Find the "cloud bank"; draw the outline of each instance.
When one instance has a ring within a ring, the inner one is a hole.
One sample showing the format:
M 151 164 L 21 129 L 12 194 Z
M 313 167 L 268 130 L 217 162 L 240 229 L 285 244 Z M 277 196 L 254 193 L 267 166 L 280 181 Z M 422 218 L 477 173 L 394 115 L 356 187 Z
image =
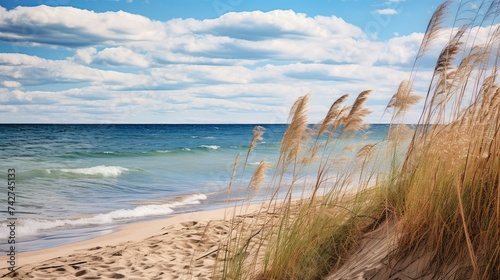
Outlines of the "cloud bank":
M 423 35 L 419 33 L 396 37 L 387 41 L 372 40 L 360 27 L 351 24 L 336 16 L 309 16 L 289 10 L 231 12 L 214 19 L 174 19 L 164 22 L 156 21 L 143 16 L 120 11 L 99 13 L 70 7 L 51 7 L 42 5 L 35 7 L 20 7 L 10 10 L 0 7 L 0 41 L 11 46 L 44 50 L 37 55 L 12 52 L 0 54 L 0 112 L 3 122 L 46 122 L 199 123 L 221 122 L 234 123 L 248 123 L 285 122 L 288 109 L 296 97 L 310 92 L 314 93 L 311 106 L 312 121 L 318 120 L 336 98 L 348 92 L 354 98 L 362 90 L 371 89 L 375 91 L 368 104 L 375 113 L 370 117 L 370 122 L 384 122 L 388 118 L 381 113 L 400 81 L 407 78 L 415 55 Z M 379 14 L 396 15 L 395 9 L 378 10 Z M 71 54 L 63 58 L 55 56 L 60 51 Z M 423 77 L 427 75 L 424 68 Z

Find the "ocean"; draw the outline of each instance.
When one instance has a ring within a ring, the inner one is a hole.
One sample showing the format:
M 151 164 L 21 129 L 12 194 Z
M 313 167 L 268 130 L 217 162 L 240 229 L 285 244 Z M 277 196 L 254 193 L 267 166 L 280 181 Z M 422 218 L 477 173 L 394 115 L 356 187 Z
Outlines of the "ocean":
M 257 164 L 263 159 L 272 164 L 277 162 L 281 139 L 287 127 L 283 124 L 261 125 L 266 129 L 263 138 L 251 154 L 244 175 L 238 174 L 230 196 L 227 191 L 236 156 L 241 153 L 239 168 L 240 173 L 252 136 L 252 130 L 256 125 L 191 124 L 187 125 L 103 124 L 82 125 L 60 124 L 0 124 L 0 179 L 2 188 L 0 192 L 0 208 L 4 218 L 0 225 L 0 243 L 2 251 L 7 251 L 8 218 L 16 217 L 16 248 L 18 252 L 35 250 L 82 240 L 111 232 L 120 225 L 148 219 L 164 218 L 179 213 L 214 209 L 234 205 L 234 201 L 248 198 L 246 186 Z M 8 169 L 15 169 L 15 201 L 13 214 L 8 211 L 8 182 Z M 370 142 L 377 142 L 383 139 L 387 130 L 388 125 L 372 125 Z M 345 144 L 358 141 L 366 141 L 359 138 L 345 140 Z M 252 197 L 253 201 L 265 199 L 263 194 Z

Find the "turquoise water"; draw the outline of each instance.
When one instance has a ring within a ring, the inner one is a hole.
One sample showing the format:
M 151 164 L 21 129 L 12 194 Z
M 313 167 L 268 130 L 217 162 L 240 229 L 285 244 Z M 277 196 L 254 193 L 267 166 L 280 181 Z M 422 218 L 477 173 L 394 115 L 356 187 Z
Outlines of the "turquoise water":
M 175 213 L 221 208 L 227 205 L 227 189 L 236 155 L 241 152 L 240 170 L 252 136 L 253 125 L 30 125 L 0 125 L 0 179 L 4 188 L 0 203 L 0 207 L 6 209 L 2 212 L 7 218 L 7 170 L 14 167 L 16 171 L 16 240 L 18 251 L 34 250 L 84 239 L 112 231 L 118 225 L 146 219 L 162 218 Z M 264 137 L 250 157 L 241 185 L 236 184 L 231 200 L 246 197 L 245 184 L 249 179 L 257 163 L 263 159 L 271 163 L 276 163 L 281 139 L 287 125 L 261 125 L 266 128 Z M 386 125 L 375 125 L 370 129 L 372 142 L 383 138 L 387 129 Z M 7 236 L 5 219 L 1 225 L 0 236 Z M 6 250 L 7 239 L 1 239 L 2 250 Z

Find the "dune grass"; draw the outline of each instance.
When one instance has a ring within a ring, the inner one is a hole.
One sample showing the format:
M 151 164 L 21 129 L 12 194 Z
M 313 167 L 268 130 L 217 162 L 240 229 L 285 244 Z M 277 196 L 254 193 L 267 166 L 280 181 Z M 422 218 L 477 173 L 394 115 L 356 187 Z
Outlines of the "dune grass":
M 416 252 L 429 252 L 433 256 L 428 262 L 425 273 L 431 272 L 435 279 L 500 279 L 500 140 L 500 89 L 498 85 L 498 64 L 500 40 L 500 26 L 495 24 L 500 13 L 500 1 L 482 1 L 476 10 L 470 10 L 465 2 L 458 3 L 453 22 L 461 27 L 443 27 L 453 1 L 446 1 L 437 8 L 430 21 L 414 64 L 414 70 L 408 80 L 402 82 L 387 106 L 387 111 L 392 113 L 392 123 L 384 141 L 358 146 L 353 149 L 342 144 L 349 138 L 360 139 L 368 126 L 363 119 L 370 113 L 364 104 L 372 91 L 362 91 L 350 106 L 344 104 L 348 96 L 342 96 L 332 104 L 323 121 L 312 127 L 308 126 L 307 109 L 309 94 L 299 98 L 291 109 L 288 128 L 283 136 L 279 159 L 272 170 L 272 176 L 265 181 L 265 175 L 272 166 L 262 161 L 250 181 L 249 190 L 255 190 L 264 184 L 269 192 L 265 208 L 250 225 L 233 224 L 229 238 L 222 244 L 214 274 L 215 278 L 230 279 L 321 279 L 335 272 L 368 231 L 373 230 L 389 217 L 400 222 L 398 245 L 390 257 L 396 259 L 410 258 Z M 421 99 L 412 91 L 422 59 L 445 30 L 452 34 L 439 56 L 424 100 L 420 122 L 412 128 L 404 124 L 405 113 Z M 256 128 L 247 156 L 256 147 L 264 132 L 263 128 Z M 249 247 L 251 239 L 255 246 Z

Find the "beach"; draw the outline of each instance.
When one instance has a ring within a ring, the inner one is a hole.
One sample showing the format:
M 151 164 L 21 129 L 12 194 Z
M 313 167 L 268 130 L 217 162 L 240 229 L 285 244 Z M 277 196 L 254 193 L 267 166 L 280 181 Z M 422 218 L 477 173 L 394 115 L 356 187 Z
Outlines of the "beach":
M 194 152 L 177 144 L 167 147 L 155 137 L 150 147 L 142 147 L 131 153 L 127 144 L 109 149 L 113 145 L 145 128 L 128 126 L 118 128 L 106 147 L 97 149 L 95 143 L 82 150 L 74 147 L 52 154 L 48 151 L 34 155 L 21 153 L 34 141 L 22 144 L 9 159 L 6 166 L 27 163 L 31 170 L 16 170 L 16 192 L 29 199 L 16 205 L 9 220 L 1 226 L 6 231 L 13 222 L 15 244 L 6 238 L 0 258 L 0 278 L 11 279 L 261 279 L 283 279 L 268 273 L 271 265 L 291 264 L 283 270 L 286 279 L 304 279 L 294 263 L 306 262 L 305 274 L 313 263 L 326 264 L 321 279 L 434 279 L 438 273 L 445 275 L 470 275 L 470 265 L 461 258 L 442 265 L 438 272 L 431 270 L 435 252 L 426 248 L 404 253 L 398 251 L 407 221 L 389 214 L 377 204 L 377 191 L 352 168 L 349 174 L 360 178 L 360 188 L 341 180 L 341 190 L 329 196 L 327 190 L 319 188 L 315 203 L 303 187 L 307 186 L 298 171 L 292 178 L 282 173 L 279 186 L 272 185 L 276 178 L 269 178 L 271 183 L 260 188 L 256 182 L 264 161 L 255 165 L 256 158 L 239 159 L 241 177 L 230 176 L 232 157 L 235 151 L 249 149 L 241 142 L 227 142 L 230 136 L 207 136 L 220 128 L 205 125 L 203 135 L 198 137 L 184 127 L 173 133 L 168 126 L 158 127 L 151 135 L 161 135 L 160 139 L 184 134 L 186 139 L 195 139 L 190 145 L 199 149 Z M 276 140 L 255 152 L 260 156 L 267 156 L 276 165 Z M 58 204 L 50 204 L 54 188 L 67 195 L 58 197 Z M 196 184 L 182 189 L 183 179 L 196 176 Z M 371 131 L 378 134 L 387 130 L 387 126 L 374 126 Z M 207 140 L 220 142 L 208 149 L 201 144 Z M 358 145 L 373 146 L 360 137 L 354 139 Z M 86 127 L 71 128 L 56 126 L 51 129 L 81 130 Z M 344 250 L 331 259 L 330 253 L 337 248 Z M 180 175 L 170 182 L 162 180 L 174 174 Z M 353 151 L 343 148 L 344 154 L 353 158 Z M 55 151 L 59 144 L 43 144 Z M 44 189 L 36 189 L 44 182 L 52 182 Z M 268 258 L 273 252 L 277 262 L 270 263 Z M 324 180 L 335 188 L 339 182 Z M 73 141 L 75 137 L 61 140 L 62 144 Z M 234 125 L 224 129 L 228 133 L 235 130 Z M 173 167 L 181 167 L 185 173 L 176 172 Z M 332 172 L 337 172 L 337 165 L 331 165 Z M 248 127 L 240 127 L 241 136 Z M 244 174 L 241 165 L 250 168 Z M 211 172 L 218 169 L 223 170 L 217 175 Z M 348 142 L 340 139 L 341 148 Z M 150 181 L 140 183 L 136 177 Z M 218 187 L 204 185 L 216 182 Z M 80 205 L 71 204 L 81 198 Z M 46 170 L 34 165 L 44 164 Z M 75 167 L 85 163 L 90 167 Z M 275 232 L 288 231 L 281 236 Z M 331 159 L 341 160 L 332 154 Z M 364 167 L 371 166 L 364 160 Z M 134 189 L 127 186 L 136 183 Z M 345 207 L 353 207 L 358 213 Z M 304 257 L 297 261 L 300 254 Z
M 368 279 L 372 280 L 449 279 L 500 280 L 500 1 L 424 1 L 386 0 L 367 5 L 357 1 L 318 1 L 312 6 L 303 1 L 202 1 L 196 2 L 130 1 L 5 1 L 0 6 L 0 182 L 0 279 L 182 279 L 329 280 Z
M 286 125 L 266 125 L 264 138 L 245 161 L 241 157 L 237 163 L 238 176 L 229 193 L 228 186 L 237 153 L 246 153 L 253 125 L 7 125 L 2 128 L 9 142 L 16 143 L 16 147 L 3 155 L 2 168 L 22 166 L 16 170 L 16 192 L 20 198 L 13 216 L 16 220 L 15 238 L 15 264 L 10 263 L 8 239 L 2 243 L 1 268 L 3 277 L 21 279 L 211 279 L 217 254 L 231 233 L 233 238 L 250 234 L 249 245 L 263 246 L 265 238 L 257 238 L 262 232 L 262 221 L 268 222 L 281 217 L 272 211 L 268 213 L 265 208 L 255 214 L 271 190 L 268 185 L 249 193 L 247 185 L 260 160 L 264 159 L 272 165 L 276 165 L 281 139 Z M 353 141 L 342 140 L 339 149 L 347 144 L 360 146 L 382 139 L 389 126 L 379 125 L 369 128 L 375 139 L 366 140 L 358 137 Z M 2 228 L 7 235 L 8 221 L 3 221 Z M 17 273 L 7 275 L 14 264 Z M 354 152 L 346 151 L 343 155 L 354 156 Z M 233 219 L 234 208 L 235 204 L 239 206 Z M 298 198 L 305 194 L 298 188 Z M 248 248 L 249 254 L 259 251 Z M 84 138 L 78 136 L 83 133 L 90 135 Z M 291 179 L 284 175 L 283 183 Z M 278 196 L 286 193 L 285 188 Z
M 215 267 L 216 259 L 223 260 L 218 250 L 223 250 L 231 229 L 243 224 L 249 232 L 255 232 L 249 240 L 250 253 L 261 244 L 262 221 L 278 217 L 274 211 L 268 211 L 265 204 L 246 204 L 236 207 L 206 211 L 177 214 L 169 218 L 130 224 L 121 227 L 112 233 L 87 240 L 45 249 L 20 253 L 16 257 L 16 273 L 10 273 L 7 256 L 1 256 L 1 278 L 10 279 L 177 279 L 214 279 L 214 269 L 220 271 L 220 267 Z M 325 279 L 331 280 L 344 279 L 411 279 L 410 275 L 419 275 L 425 268 L 430 256 L 426 251 L 422 255 L 409 256 L 396 262 L 390 255 L 395 249 L 397 225 L 394 221 L 386 221 L 372 231 L 366 233 L 358 245 L 349 255 L 341 266 Z M 434 274 L 429 274 L 420 279 L 433 279 Z
M 179 214 L 167 219 L 158 220 L 129 224 L 121 227 L 115 232 L 88 240 L 35 251 L 19 253 L 16 257 L 16 273 L 7 275 L 9 266 L 5 255 L 0 256 L 2 278 L 25 279 L 211 279 L 215 258 L 220 242 L 228 232 L 228 218 L 232 216 L 236 208 L 238 219 L 253 217 L 253 213 L 261 208 L 261 204 L 253 204 L 240 207 Z
M 16 272 L 10 273 L 7 256 L 1 256 L 1 278 L 10 279 L 149 279 L 216 279 L 214 271 L 220 271 L 220 267 L 215 267 L 216 259 L 223 260 L 218 250 L 223 250 L 232 227 L 244 224 L 247 230 L 255 232 L 248 241 L 249 252 L 255 252 L 256 248 L 262 245 L 260 241 L 263 233 L 262 221 L 278 217 L 274 211 L 268 211 L 265 204 L 246 204 L 236 207 L 206 211 L 177 214 L 170 218 L 136 223 L 123 226 L 112 233 L 87 240 L 45 249 L 21 253 L 16 256 Z M 383 223 L 373 230 L 366 233 L 354 250 L 351 251 L 341 266 L 324 279 L 330 280 L 367 279 L 377 280 L 390 279 L 415 279 L 411 276 L 419 275 L 420 279 L 434 279 L 434 273 L 426 270 L 428 262 L 432 257 L 432 252 L 424 251 L 395 260 L 391 255 L 396 247 L 398 225 L 394 219 Z M 467 269 L 463 266 L 444 268 L 449 273 L 456 273 L 457 269 Z
M 17 182 L 14 191 L 18 198 L 7 221 L 2 221 L 3 251 L 0 257 L 0 278 L 9 279 L 289 279 L 307 279 L 312 275 L 326 279 L 432 279 L 439 275 L 470 275 L 471 267 L 462 257 L 441 265 L 438 272 L 432 270 L 435 252 L 425 247 L 401 253 L 400 249 L 408 220 L 389 213 L 380 199 L 385 199 L 368 178 L 364 178 L 355 165 L 350 165 L 340 177 L 319 177 L 314 203 L 308 188 L 314 181 L 303 179 L 308 170 L 280 173 L 278 156 L 280 144 L 277 135 L 283 134 L 284 125 L 270 126 L 271 142 L 262 141 L 250 156 L 233 159 L 235 152 L 243 153 L 253 146 L 243 139 L 250 126 L 119 126 L 113 127 L 56 125 L 47 127 L 26 125 L 22 126 L 4 126 L 16 137 L 42 131 L 62 131 L 55 140 L 37 143 L 33 137 L 3 156 L 6 160 L 0 164 L 9 171 L 4 180 Z M 341 137 L 328 158 L 341 165 L 328 165 L 329 171 L 338 175 L 345 160 L 336 153 L 355 160 L 365 168 L 375 168 L 367 159 L 366 147 L 373 148 L 375 140 L 380 141 L 389 128 L 385 124 L 369 128 L 375 139 L 367 140 L 358 135 L 348 140 Z M 95 132 L 94 141 L 78 140 L 78 133 L 91 128 Z M 277 175 L 265 177 L 263 167 L 274 169 Z M 302 161 L 309 168 L 318 168 L 318 161 Z M 375 169 L 379 171 L 388 164 L 382 160 Z M 310 267 L 317 264 L 317 273 L 308 271 Z M 129 138 L 135 139 L 133 145 L 122 141 Z M 348 178 L 359 178 L 357 183 Z M 320 188 L 323 183 L 331 188 Z
M 7 147 L 0 156 L 0 180 L 7 182 L 7 170 L 14 169 L 16 174 L 15 189 L 10 192 L 16 196 L 15 209 L 9 217 L 16 218 L 16 242 L 18 252 L 32 251 L 81 241 L 114 231 L 117 226 L 149 220 L 165 218 L 169 215 L 231 207 L 235 200 L 248 199 L 247 186 L 253 172 L 262 159 L 275 167 L 277 163 L 281 138 L 287 125 L 265 125 L 264 138 L 252 152 L 244 165 L 244 157 L 240 157 L 237 166 L 238 177 L 228 197 L 228 190 L 236 155 L 248 152 L 254 125 L 26 125 L 0 125 L 0 138 L 4 139 L 0 145 Z M 370 129 L 377 137 L 374 141 L 381 140 L 388 126 L 380 125 Z M 266 189 L 252 194 L 251 203 L 265 200 Z M 0 222 L 0 236 L 8 236 L 9 222 L 5 219 Z M 7 253 L 9 246 L 7 239 L 1 238 L 0 243 L 1 253 Z M 367 141 L 358 140 L 361 145 Z

